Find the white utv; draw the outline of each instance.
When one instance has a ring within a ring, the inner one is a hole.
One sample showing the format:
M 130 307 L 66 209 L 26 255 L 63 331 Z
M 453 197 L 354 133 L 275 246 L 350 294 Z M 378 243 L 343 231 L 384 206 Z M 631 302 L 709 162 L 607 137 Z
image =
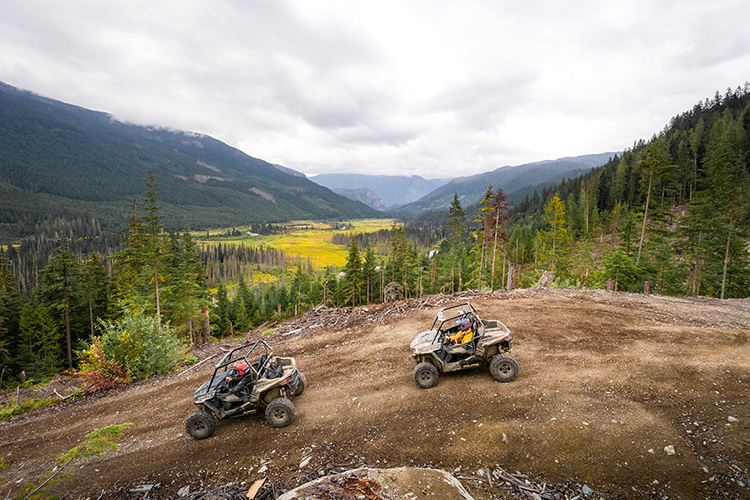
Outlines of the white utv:
M 511 332 L 502 322 L 495 320 L 483 320 L 468 301 L 451 307 L 440 309 L 430 329 L 417 335 L 410 345 L 411 355 L 417 364 L 413 371 L 413 379 L 420 388 L 426 389 L 436 385 L 440 374 L 487 365 L 492 376 L 499 382 L 511 382 L 518 376 L 519 368 L 517 362 L 508 355 L 512 346 Z M 456 343 L 452 340 L 467 321 L 472 334 L 471 341 Z

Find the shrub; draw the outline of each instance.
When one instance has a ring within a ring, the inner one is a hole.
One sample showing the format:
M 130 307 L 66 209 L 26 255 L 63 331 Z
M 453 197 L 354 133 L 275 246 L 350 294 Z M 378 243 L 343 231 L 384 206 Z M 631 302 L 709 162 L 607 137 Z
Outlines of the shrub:
M 133 312 L 126 312 L 125 316 L 119 321 L 102 321 L 103 334 L 101 338 L 102 348 L 106 358 L 114 360 L 130 373 L 139 378 L 146 378 L 154 374 L 160 374 L 168 372 L 179 360 L 183 350 L 182 346 L 168 325 L 160 325 L 158 318 L 145 316 L 141 313 Z
M 100 337 L 95 337 L 88 349 L 79 352 L 78 355 L 81 361 L 80 368 L 88 392 L 94 392 L 108 389 L 120 383 L 125 383 L 129 382 L 130 378 L 127 372 L 122 365 L 113 359 L 108 359 L 104 352 Z

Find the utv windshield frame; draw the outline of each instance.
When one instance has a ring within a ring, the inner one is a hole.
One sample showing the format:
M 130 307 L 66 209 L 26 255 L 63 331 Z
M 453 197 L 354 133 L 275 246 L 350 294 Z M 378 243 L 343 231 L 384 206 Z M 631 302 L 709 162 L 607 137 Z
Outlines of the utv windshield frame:
M 430 329 L 433 330 L 438 322 L 439 321 L 440 325 L 437 329 L 432 342 L 434 343 L 446 333 L 451 327 L 443 329 L 443 326 L 447 323 L 472 316 L 479 322 L 481 320 L 477 312 L 469 302 L 465 302 L 449 307 L 440 309 Z M 450 316 L 446 318 L 445 313 L 450 310 L 452 315 L 454 310 L 458 309 L 455 314 Z M 458 308 L 469 308 L 467 309 L 460 309 Z

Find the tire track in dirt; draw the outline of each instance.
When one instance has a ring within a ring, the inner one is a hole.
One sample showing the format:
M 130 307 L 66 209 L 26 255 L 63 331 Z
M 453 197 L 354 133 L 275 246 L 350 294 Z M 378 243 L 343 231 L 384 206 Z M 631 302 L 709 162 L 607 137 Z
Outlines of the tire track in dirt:
M 513 355 L 520 364 L 520 378 L 509 384 L 496 383 L 485 369 L 444 375 L 435 388 L 420 391 L 412 381 L 408 345 L 416 333 L 429 327 L 439 307 L 413 300 L 397 308 L 375 307 L 340 312 L 349 320 L 304 329 L 286 336 L 281 333 L 269 337 L 277 354 L 295 357 L 310 386 L 295 402 L 298 417 L 290 427 L 273 430 L 259 415 L 219 422 L 215 437 L 196 442 L 184 434 L 184 420 L 193 410 L 192 393 L 209 374 L 210 361 L 194 370 L 177 372 L 59 405 L 0 423 L 0 455 L 8 465 L 0 470 L 0 483 L 19 491 L 22 482 L 37 480 L 54 466 L 54 459 L 78 443 L 88 431 L 111 424 L 133 422 L 117 450 L 83 464 L 65 486 L 77 495 L 135 484 L 160 482 L 165 497 L 184 486 L 257 479 L 260 466 L 288 488 L 337 467 L 422 465 L 473 474 L 480 467 L 497 465 L 560 484 L 573 480 L 588 485 L 603 495 L 633 499 L 660 493 L 673 498 L 718 497 L 724 491 L 731 498 L 747 498 L 750 422 L 747 388 L 750 381 L 750 301 L 673 298 L 578 290 L 521 291 L 477 295 L 472 301 L 483 317 L 502 320 L 514 333 Z M 279 329 L 288 332 L 313 323 L 302 318 Z M 448 306 L 466 299 L 464 295 L 454 300 L 442 296 Z M 674 456 L 664 453 L 667 444 L 676 447 Z M 391 310 L 395 312 L 375 321 L 371 317 Z M 297 467 L 307 456 L 312 458 L 304 469 Z

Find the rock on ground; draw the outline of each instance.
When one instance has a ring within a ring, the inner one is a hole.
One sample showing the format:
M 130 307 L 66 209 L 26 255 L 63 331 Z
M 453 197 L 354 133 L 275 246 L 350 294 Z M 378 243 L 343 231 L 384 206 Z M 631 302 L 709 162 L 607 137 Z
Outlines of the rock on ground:
M 336 498 L 341 499 L 393 500 L 398 499 L 414 499 L 473 500 L 473 498 L 455 477 L 442 470 L 408 467 L 385 469 L 360 468 L 321 478 L 298 487 L 280 496 L 278 500 L 308 499 L 312 500 Z

